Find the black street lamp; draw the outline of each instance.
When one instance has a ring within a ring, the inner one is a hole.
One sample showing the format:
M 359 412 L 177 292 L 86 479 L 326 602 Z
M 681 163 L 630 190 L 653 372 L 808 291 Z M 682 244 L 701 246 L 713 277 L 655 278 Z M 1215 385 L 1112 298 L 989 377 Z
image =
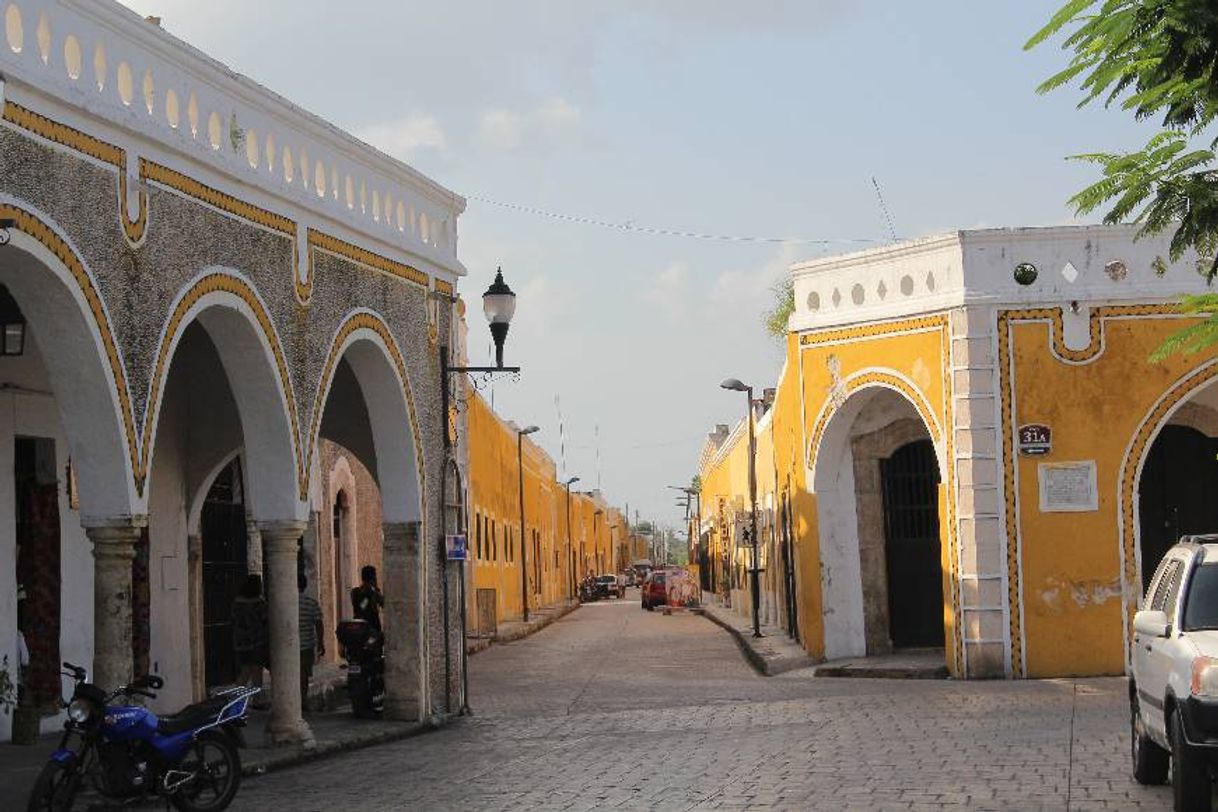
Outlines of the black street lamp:
M 453 367 L 449 362 L 449 348 L 446 343 L 439 348 L 442 398 L 442 428 L 445 463 L 442 476 L 446 477 L 452 455 L 453 438 L 450 434 L 450 397 L 449 386 L 450 374 L 480 373 L 490 377 L 500 373 L 519 374 L 520 367 L 504 367 L 503 362 L 503 348 L 510 323 L 515 311 L 516 295 L 503 280 L 501 268 L 498 268 L 494 281 L 483 294 L 483 307 L 496 347 L 496 366 Z M 468 700 L 467 647 L 467 616 L 465 574 L 465 559 L 458 560 L 459 567 L 461 608 L 460 612 L 461 632 L 461 715 L 473 714 Z M 448 623 L 447 574 L 445 578 L 445 623 Z M 432 296 L 446 299 L 452 304 L 456 298 L 433 291 Z M 446 671 L 449 667 L 448 634 L 445 633 Z M 446 562 L 445 540 L 441 537 L 441 555 Z M 441 494 L 445 493 L 446 482 L 441 481 Z M 445 691 L 447 705 L 448 690 L 447 681 Z
M 720 385 L 722 389 L 745 392 L 747 397 L 748 436 L 749 442 L 749 482 L 751 513 L 750 539 L 752 548 L 751 588 L 752 594 L 753 638 L 763 638 L 760 628 L 759 614 L 760 606 L 759 573 L 759 553 L 757 521 L 756 488 L 756 472 L 754 424 L 754 407 L 753 388 L 734 378 L 724 379 Z
M 571 534 L 571 485 L 581 480 L 579 476 L 574 476 L 566 480 L 563 484 L 566 489 L 566 497 L 567 561 L 570 570 L 568 599 L 573 599 L 577 591 L 576 580 L 576 567 L 575 556 Z
M 496 363 L 498 368 L 503 369 L 503 349 L 510 323 L 515 311 L 516 295 L 504 281 L 500 267 L 494 281 L 483 295 L 484 312 L 490 324 L 490 328 L 496 349 Z
M 520 540 L 521 581 L 523 614 L 523 620 L 526 624 L 529 619 L 529 605 L 526 542 L 525 541 L 524 480 L 522 449 L 523 437 L 541 430 L 534 425 L 521 429 L 517 429 L 518 447 Z

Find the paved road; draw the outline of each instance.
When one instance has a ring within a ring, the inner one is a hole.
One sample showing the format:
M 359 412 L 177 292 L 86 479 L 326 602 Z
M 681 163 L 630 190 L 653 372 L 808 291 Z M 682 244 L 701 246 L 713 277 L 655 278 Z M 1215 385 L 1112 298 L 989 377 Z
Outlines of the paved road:
M 674 810 L 721 808 L 841 809 L 1168 809 L 1168 787 L 1141 788 L 1128 779 L 1124 685 L 1119 679 L 968 683 L 810 678 L 804 671 L 766 679 L 752 672 L 727 634 L 701 617 L 646 613 L 630 600 L 586 606 L 531 638 L 487 651 L 470 660 L 475 718 L 430 734 L 246 781 L 234 808 L 241 810 L 544 809 L 612 808 Z

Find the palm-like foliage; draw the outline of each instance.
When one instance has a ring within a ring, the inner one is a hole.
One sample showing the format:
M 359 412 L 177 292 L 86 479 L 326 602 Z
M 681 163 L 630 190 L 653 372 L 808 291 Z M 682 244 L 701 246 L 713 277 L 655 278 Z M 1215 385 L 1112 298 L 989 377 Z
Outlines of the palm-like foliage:
M 1140 236 L 1174 230 L 1169 253 L 1176 260 L 1193 248 L 1206 260 L 1200 269 L 1211 282 L 1218 273 L 1218 175 L 1215 150 L 1218 138 L 1201 148 L 1218 116 L 1218 3 L 1213 0 L 1070 0 L 1024 47 L 1031 48 L 1069 28 L 1062 47 L 1074 53 L 1067 67 L 1041 84 L 1039 92 L 1048 92 L 1078 80 L 1083 93 L 1079 107 L 1098 101 L 1132 112 L 1139 119 L 1161 117 L 1163 128 L 1142 149 L 1131 153 L 1093 153 L 1073 157 L 1099 165 L 1103 177 L 1070 199 L 1080 214 L 1108 206 L 1103 222 L 1118 223 L 1132 218 L 1141 224 Z M 1194 352 L 1218 343 L 1218 297 L 1209 294 L 1185 300 L 1187 311 L 1207 315 L 1206 321 L 1174 337 L 1155 354 L 1157 358 L 1176 351 Z

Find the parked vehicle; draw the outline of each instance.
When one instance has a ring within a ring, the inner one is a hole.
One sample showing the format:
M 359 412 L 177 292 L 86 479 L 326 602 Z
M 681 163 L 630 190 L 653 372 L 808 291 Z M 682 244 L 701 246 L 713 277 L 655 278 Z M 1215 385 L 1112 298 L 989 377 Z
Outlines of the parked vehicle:
M 616 575 L 610 574 L 606 574 L 597 577 L 596 581 L 599 594 L 603 597 L 623 598 L 625 593 L 625 588 Z
M 641 590 L 641 603 L 644 610 L 651 611 L 657 606 L 664 606 L 667 600 L 666 585 L 666 573 L 662 570 L 652 570 L 644 580 Z
M 589 575 L 580 582 L 579 591 L 579 599 L 581 603 L 594 602 L 603 596 L 599 589 L 599 585 L 595 576 Z
M 86 669 L 65 662 L 63 674 L 76 680 L 61 741 L 36 780 L 27 807 L 30 812 L 69 810 L 78 796 L 97 795 L 117 807 L 159 798 L 186 812 L 218 812 L 228 807 L 239 789 L 241 771 L 239 748 L 245 745 L 242 733 L 251 697 L 261 689 L 241 687 L 228 688 L 177 713 L 159 717 L 144 707 L 128 703 L 135 696 L 152 698 L 165 683 L 160 676 L 147 675 L 110 693 L 89 681 Z M 129 700 L 116 705 L 109 704 L 116 700 Z
M 1218 535 L 1187 536 L 1167 552 L 1152 578 L 1141 609 L 1135 614 L 1129 694 L 1131 709 L 1132 769 L 1135 780 L 1143 784 L 1162 784 L 1168 780 L 1169 764 L 1176 810 L 1211 810 L 1211 769 L 1218 765 Z
M 336 633 L 340 648 L 339 653 L 346 661 L 344 667 L 347 672 L 347 690 L 353 713 L 358 718 L 374 718 L 383 710 L 385 689 L 384 684 L 384 638 L 382 633 L 366 620 L 358 619 L 347 619 L 339 622 Z

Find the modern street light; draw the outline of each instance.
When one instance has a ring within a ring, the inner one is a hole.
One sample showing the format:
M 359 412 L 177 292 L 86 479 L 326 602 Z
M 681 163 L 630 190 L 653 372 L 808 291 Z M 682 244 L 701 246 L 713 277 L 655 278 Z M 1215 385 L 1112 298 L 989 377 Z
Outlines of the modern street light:
M 566 493 L 567 560 L 570 571 L 570 577 L 568 582 L 569 592 L 568 598 L 573 599 L 576 592 L 576 575 L 575 558 L 571 534 L 571 485 L 581 480 L 579 476 L 573 476 L 563 483 Z
M 449 348 L 446 343 L 439 348 L 442 398 L 442 437 L 445 460 L 442 477 L 447 477 L 452 452 L 453 438 L 450 434 L 450 397 L 449 388 L 450 374 L 480 373 L 489 377 L 499 374 L 519 374 L 520 367 L 504 367 L 503 362 L 503 349 L 510 322 L 515 312 L 516 296 L 502 279 L 502 269 L 498 267 L 494 281 L 483 294 L 483 307 L 496 347 L 496 367 L 452 367 L 449 362 Z M 465 559 L 459 559 L 459 568 L 461 608 L 460 612 L 461 634 L 461 715 L 471 714 L 468 698 L 467 659 L 467 621 Z M 445 594 L 445 658 L 446 676 L 450 669 L 451 654 L 449 650 L 448 617 L 448 581 L 447 573 L 443 581 Z M 455 297 L 437 292 L 430 293 L 434 297 L 446 299 L 451 304 L 456 302 Z M 445 539 L 441 538 L 441 556 L 447 561 Z M 446 677 L 445 700 L 447 709 L 448 697 L 448 681 Z M 446 482 L 442 481 L 440 493 L 446 493 Z
M 750 537 L 752 549 L 751 588 L 752 594 L 753 638 L 763 638 L 760 628 L 759 551 L 757 521 L 756 488 L 756 454 L 754 430 L 754 407 L 753 388 L 734 378 L 727 378 L 720 384 L 721 388 L 732 391 L 745 392 L 747 397 L 748 434 L 749 444 L 749 482 L 751 513 Z
M 540 430 L 538 426 L 533 425 L 517 430 L 518 444 L 519 498 L 521 579 L 522 593 L 523 619 L 526 624 L 529 618 L 529 607 L 527 561 L 525 534 L 524 494 L 522 446 L 524 436 Z

